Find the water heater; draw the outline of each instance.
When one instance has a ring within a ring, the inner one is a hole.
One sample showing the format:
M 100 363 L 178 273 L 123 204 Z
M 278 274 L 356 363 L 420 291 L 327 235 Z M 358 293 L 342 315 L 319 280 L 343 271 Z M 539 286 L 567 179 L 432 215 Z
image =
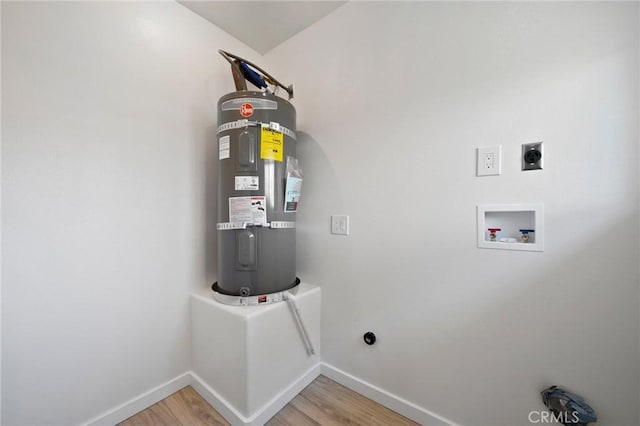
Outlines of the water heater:
M 290 290 L 300 283 L 296 275 L 296 213 L 302 180 L 302 175 L 296 155 L 296 110 L 289 101 L 273 93 L 267 82 L 273 82 L 284 88 L 281 84 L 256 66 L 237 56 L 221 51 L 224 57 L 231 63 L 237 90 L 219 98 L 217 109 L 218 125 L 217 131 L 218 149 L 218 210 L 217 221 L 218 243 L 218 280 L 213 286 L 215 298 L 223 303 L 245 305 L 277 302 L 283 300 L 283 292 Z M 247 90 L 243 78 L 264 90 L 257 91 Z M 292 96 L 292 90 L 290 86 L 284 89 Z

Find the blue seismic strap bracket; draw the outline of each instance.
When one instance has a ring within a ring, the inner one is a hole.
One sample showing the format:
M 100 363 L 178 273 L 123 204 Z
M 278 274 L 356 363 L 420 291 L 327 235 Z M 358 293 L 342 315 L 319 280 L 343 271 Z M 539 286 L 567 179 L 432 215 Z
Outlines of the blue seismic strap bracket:
M 245 80 L 249 82 L 260 89 L 265 90 L 273 94 L 274 90 L 268 84 L 284 89 L 288 94 L 288 99 L 292 99 L 294 95 L 293 89 L 293 85 L 285 86 L 261 68 L 247 60 L 236 55 L 230 53 L 220 49 L 219 52 L 231 65 L 235 85 L 237 91 L 247 90 Z

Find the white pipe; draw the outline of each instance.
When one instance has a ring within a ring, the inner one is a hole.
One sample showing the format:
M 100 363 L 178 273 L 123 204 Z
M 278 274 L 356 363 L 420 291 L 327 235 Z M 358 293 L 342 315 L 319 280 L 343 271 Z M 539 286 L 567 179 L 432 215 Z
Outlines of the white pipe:
M 283 295 L 290 307 L 299 329 L 302 335 L 308 355 L 312 355 L 316 353 L 306 328 L 303 322 L 295 300 L 295 296 L 288 291 L 285 291 Z

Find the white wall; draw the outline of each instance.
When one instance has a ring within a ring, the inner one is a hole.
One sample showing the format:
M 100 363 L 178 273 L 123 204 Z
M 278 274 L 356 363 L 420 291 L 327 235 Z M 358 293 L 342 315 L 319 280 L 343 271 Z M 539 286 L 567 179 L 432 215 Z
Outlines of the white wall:
M 2 219 L 2 192 L 0 188 L 0 424 L 2 421 L 2 347 L 2 276 L 2 243 L 1 245 L 2 237 L 2 231 L 1 227 Z M 2 126 L 1 122 L 2 112 L 2 102 L 0 101 L 0 187 L 1 189 L 2 175 L 2 165 L 1 156 L 2 158 L 1 149 L 2 143 L 1 130 Z M 2 56 L 0 51 L 0 100 L 2 99 Z M 0 34 L 2 34 L 2 7 L 0 3 Z
M 298 229 L 298 273 L 302 279 L 323 287 L 323 359 L 330 364 L 462 425 L 529 425 L 528 412 L 543 409 L 538 391 L 551 384 L 563 385 L 587 398 L 600 415 L 599 424 L 618 426 L 638 424 L 639 377 L 638 248 L 638 3 L 479 3 L 351 2 L 264 56 L 275 76 L 295 82 L 299 129 L 307 133 L 297 144 L 306 175 Z M 546 214 L 546 251 L 542 253 L 476 249 L 475 208 L 478 203 L 511 203 L 544 202 Z M 503 175 L 496 177 L 475 177 L 475 147 L 494 144 L 503 145 Z M 544 140 L 546 152 L 545 171 L 520 172 L 520 143 Z M 338 213 L 351 215 L 351 236 L 329 236 L 329 215 Z M 379 335 L 375 347 L 365 347 L 360 337 L 369 328 Z
M 175 2 L 2 2 L 2 237 L 2 353 L 3 425 L 69 425 L 81 423 L 190 369 L 189 292 L 210 284 L 215 278 L 215 191 L 215 130 L 217 97 L 233 89 L 228 67 L 216 52 L 221 47 L 255 59 L 256 53 Z

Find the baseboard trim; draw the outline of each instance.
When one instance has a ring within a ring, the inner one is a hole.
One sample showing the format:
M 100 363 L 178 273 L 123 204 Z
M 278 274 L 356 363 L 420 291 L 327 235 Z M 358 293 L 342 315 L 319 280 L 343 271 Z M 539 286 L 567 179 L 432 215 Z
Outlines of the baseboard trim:
M 255 415 L 253 417 L 250 424 L 253 425 L 259 426 L 263 425 L 283 408 L 301 392 L 306 387 L 314 381 L 321 373 L 321 363 L 318 363 L 311 368 L 297 380 L 270 401 Z
M 255 414 L 248 418 L 244 416 L 193 371 L 186 372 L 86 422 L 82 426 L 112 426 L 125 420 L 185 387 L 190 385 L 228 421 L 233 425 L 254 426 L 259 426 L 264 424 L 294 398 L 300 392 L 321 374 L 364 396 L 425 426 L 461 426 L 443 417 L 326 363 L 318 363 L 310 369 L 288 387 L 270 401 Z
M 263 425 L 272 417 L 276 414 L 298 394 L 316 378 L 320 375 L 321 369 L 320 362 L 310 369 L 288 387 L 270 401 L 251 417 L 245 417 L 195 373 L 191 372 L 193 380 L 192 387 L 227 420 L 233 425 L 254 426 L 259 426 Z
M 460 426 L 455 423 L 443 417 L 406 400 L 352 375 L 333 366 L 323 362 L 321 365 L 321 374 L 362 395 L 422 425 L 429 426 Z
M 218 393 L 201 378 L 196 373 L 191 372 L 192 381 L 191 385 L 197 393 L 201 396 L 224 418 L 233 425 L 244 425 L 248 424 L 246 418 Z
M 191 372 L 186 372 L 173 379 L 150 390 L 104 413 L 99 415 L 83 424 L 83 426 L 112 426 L 123 421 L 167 397 L 185 387 L 193 383 Z

